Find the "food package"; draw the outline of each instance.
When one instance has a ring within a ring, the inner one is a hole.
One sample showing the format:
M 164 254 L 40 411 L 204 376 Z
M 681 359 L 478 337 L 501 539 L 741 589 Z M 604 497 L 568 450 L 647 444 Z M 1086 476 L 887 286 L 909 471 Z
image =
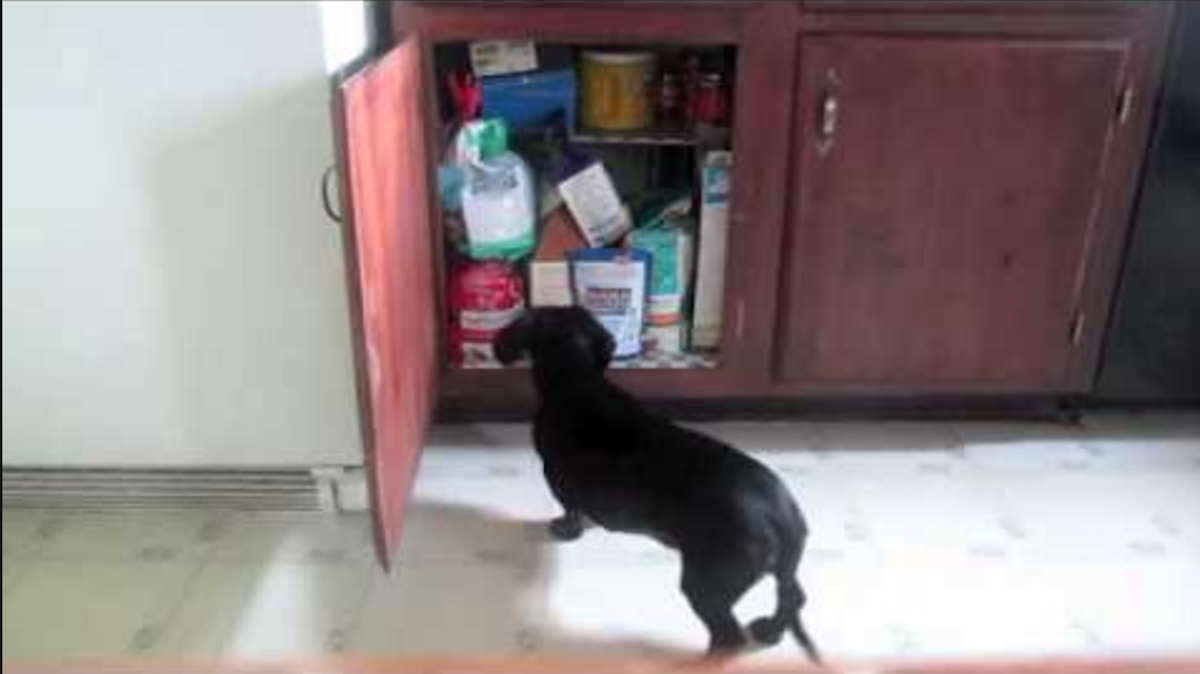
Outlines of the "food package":
M 651 255 L 652 267 L 646 321 L 648 325 L 657 326 L 677 325 L 684 321 L 686 304 L 690 286 L 693 263 L 695 222 L 689 217 L 691 196 L 686 194 L 652 211 L 649 220 L 630 233 L 626 240 L 627 247 L 644 250 Z
M 588 309 L 613 337 L 615 344 L 614 357 L 619 359 L 634 358 L 642 351 L 641 335 L 643 326 L 651 263 L 649 253 L 636 249 L 585 249 L 568 252 L 575 304 Z
M 503 119 L 511 128 L 518 129 L 538 128 L 549 125 L 558 119 L 569 128 L 574 128 L 577 102 L 576 79 L 574 69 L 565 69 L 487 78 L 481 82 L 482 114 L 486 117 Z
M 675 325 L 656 326 L 650 325 L 646 326 L 643 332 L 643 343 L 644 349 L 648 356 L 653 356 L 661 354 L 679 354 L 685 351 L 684 339 L 685 335 L 685 324 L 673 324 Z
M 525 309 L 523 284 L 520 276 L 512 265 L 497 261 L 481 262 L 460 262 L 451 268 L 448 297 L 450 313 L 449 340 L 452 360 L 463 367 L 496 365 L 492 342 L 498 333 L 522 315 Z
M 558 183 L 559 191 L 588 245 L 594 247 L 607 246 L 619 240 L 632 228 L 633 222 L 631 211 L 622 201 L 609 174 L 601 162 L 594 162 Z
M 705 154 L 700 163 L 700 226 L 695 295 L 692 320 L 691 348 L 699 350 L 714 350 L 719 348 L 722 329 L 727 241 L 729 225 L 729 206 L 733 157 L 729 151 L 712 151 Z

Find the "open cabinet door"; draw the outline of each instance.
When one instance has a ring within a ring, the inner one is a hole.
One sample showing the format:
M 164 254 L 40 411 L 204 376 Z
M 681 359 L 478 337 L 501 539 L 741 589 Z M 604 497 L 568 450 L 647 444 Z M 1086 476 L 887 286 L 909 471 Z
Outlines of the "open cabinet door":
M 340 95 L 344 134 L 341 145 L 351 223 L 347 227 L 349 272 L 358 324 L 358 355 L 367 467 L 379 556 L 384 565 L 389 567 L 397 552 L 407 504 L 436 397 L 438 362 L 434 242 L 431 231 L 427 143 L 422 91 L 422 51 L 414 38 L 408 38 L 385 56 L 342 83 Z

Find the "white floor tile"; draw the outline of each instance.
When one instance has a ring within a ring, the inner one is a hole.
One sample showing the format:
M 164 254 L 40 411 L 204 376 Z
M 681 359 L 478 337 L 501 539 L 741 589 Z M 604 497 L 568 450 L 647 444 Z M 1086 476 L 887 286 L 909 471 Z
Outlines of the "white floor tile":
M 176 624 L 178 631 L 169 634 L 165 642 L 203 650 L 211 648 L 220 634 L 224 634 L 222 652 L 224 657 L 242 659 L 266 659 L 313 656 L 343 651 L 349 643 L 366 597 L 370 567 L 360 563 L 296 564 L 283 562 L 266 565 L 211 564 L 206 567 L 180 611 Z M 215 614 L 226 617 L 226 623 L 215 622 L 210 617 Z
M 3 598 L 3 655 L 6 660 L 54 658 L 59 659 L 106 657 L 137 653 L 162 630 L 197 569 L 193 564 L 172 562 L 135 563 L 41 561 L 32 566 L 17 587 Z
M 810 634 L 828 660 L 857 660 L 881 658 L 890 655 L 897 650 L 896 641 L 904 635 L 897 631 L 897 621 L 885 599 L 885 589 L 895 580 L 884 576 L 882 564 L 852 560 L 836 560 L 831 562 L 801 562 L 800 577 L 809 600 L 801 616 Z M 794 647 L 780 645 L 775 651 Z
M 883 479 L 862 480 L 857 496 L 870 540 L 890 562 L 917 562 L 921 560 L 964 560 L 970 558 L 1006 557 L 1009 540 L 998 523 L 1003 512 L 1001 499 L 990 496 L 972 474 L 912 473 Z
M 46 559 L 112 561 L 129 560 L 199 560 L 205 555 L 210 544 L 206 534 L 227 515 L 206 512 L 188 511 L 158 513 L 136 512 L 77 513 L 67 516 L 61 528 L 43 539 L 37 550 L 38 557 Z
M 506 561 L 515 562 L 533 553 L 537 542 L 546 540 L 546 521 L 560 513 L 539 478 L 492 480 L 483 479 L 433 478 L 419 482 L 409 507 L 409 515 L 404 526 L 398 559 L 402 565 L 457 564 Z
M 210 532 L 207 559 L 220 562 L 317 562 L 368 561 L 374 557 L 369 514 L 265 514 L 247 513 L 228 517 L 218 529 Z
M 349 650 L 375 654 L 699 655 L 708 636 L 679 589 L 679 555 L 646 538 L 592 530 L 571 544 L 550 542 L 544 525 L 559 513 L 529 442 L 527 425 L 481 425 L 438 428 L 418 480 L 394 576 L 375 572 L 366 518 L 307 515 L 69 514 L 4 512 L 4 655 L 8 659 L 132 654 L 254 658 L 294 657 Z M 1200 635 L 1190 619 L 1200 598 L 1200 460 L 1189 459 L 1200 416 L 1088 417 L 1082 427 L 1043 423 L 959 424 L 707 424 L 698 426 L 753 452 L 783 477 L 807 516 L 812 531 L 799 574 L 810 598 L 804 620 L 829 659 L 1182 653 L 1200 651 Z M 743 622 L 774 609 L 773 582 L 765 581 L 737 606 Z M 801 654 L 792 640 L 748 657 L 767 660 Z
M 547 536 L 541 539 L 542 556 L 552 559 L 559 568 L 591 567 L 595 566 L 620 568 L 636 566 L 669 564 L 678 559 L 678 552 L 666 547 L 650 537 L 609 531 L 594 527 L 588 529 L 580 539 L 568 542 L 553 541 Z
M 3 514 L 3 554 L 5 558 L 27 556 L 35 549 L 39 542 L 39 534 L 46 533 L 41 529 L 47 521 L 51 521 L 52 517 L 41 511 L 29 510 L 5 510 Z
M 702 653 L 707 645 L 707 634 L 701 622 L 696 618 L 679 588 L 680 570 L 677 564 L 640 566 L 604 566 L 555 568 L 547 578 L 546 607 L 537 629 L 539 652 L 551 654 L 627 656 L 686 656 Z
M 1097 455 L 1097 463 L 1104 468 L 1134 468 L 1143 467 L 1200 472 L 1200 413 L 1188 415 L 1147 413 L 1141 414 L 1114 414 L 1091 415 L 1085 419 L 1082 443 Z
M 1087 449 L 1081 441 L 1085 435 L 1081 426 L 1051 422 L 1031 421 L 1027 422 L 958 422 L 952 424 L 968 462 L 986 471 L 1023 471 L 1036 472 L 1089 466 L 1095 461 L 1095 454 Z
M 14 556 L 4 556 L 3 561 L 3 583 L 2 581 L 3 595 L 6 597 L 24 576 L 33 562 L 26 558 Z
M 755 452 L 762 452 L 769 458 L 784 454 L 798 453 L 802 456 L 816 449 L 820 445 L 814 425 L 807 423 L 781 422 L 719 422 L 715 423 L 692 423 L 686 425 L 702 433 L 709 434 L 730 444 L 744 451 Z
M 471 564 L 463 565 L 401 567 L 386 575 L 378 571 L 374 573 L 360 623 L 350 644 L 354 652 L 384 655 L 508 655 L 529 651 L 536 647 L 532 630 L 540 604 L 540 586 L 536 568 L 518 568 L 502 565 Z
M 1075 624 L 1090 635 L 1092 648 L 1109 654 L 1194 653 L 1200 651 L 1200 635 L 1195 614 L 1200 602 L 1200 558 L 1112 563 L 1094 563 L 1043 565 L 1029 571 L 1029 575 L 1040 580 L 1050 592 L 1057 593 Z
M 967 564 L 957 563 L 895 566 L 882 570 L 888 580 L 884 594 L 893 623 L 911 636 L 911 642 L 899 653 L 934 658 L 964 658 L 1009 656 L 1022 657 L 1077 652 L 1086 645 L 1072 626 L 1066 607 L 1057 596 L 1043 592 L 1029 580 L 1029 574 L 1017 564 L 1002 561 Z
M 857 454 L 866 451 L 893 454 L 898 450 L 950 451 L 957 447 L 957 437 L 949 424 L 933 422 L 825 422 L 812 425 L 817 446 L 822 450 L 839 452 L 849 451 Z M 879 461 L 881 454 L 870 458 Z M 894 457 L 898 459 L 904 455 L 900 454 Z
M 1130 483 L 1120 476 L 1101 473 L 1050 473 L 1043 476 L 994 475 L 987 478 L 1001 494 L 1004 514 L 1000 524 L 1009 533 L 1014 547 L 1022 558 L 1046 561 L 1078 561 L 1123 560 L 1136 556 L 1166 555 L 1180 552 L 1184 544 L 1172 540 L 1156 525 L 1152 511 L 1141 502 L 1142 496 L 1128 491 Z
M 426 443 L 426 449 L 422 456 L 420 470 L 421 476 L 438 477 L 523 476 L 540 475 L 540 460 L 533 449 L 530 427 L 524 424 L 464 424 L 438 426 L 433 429 Z

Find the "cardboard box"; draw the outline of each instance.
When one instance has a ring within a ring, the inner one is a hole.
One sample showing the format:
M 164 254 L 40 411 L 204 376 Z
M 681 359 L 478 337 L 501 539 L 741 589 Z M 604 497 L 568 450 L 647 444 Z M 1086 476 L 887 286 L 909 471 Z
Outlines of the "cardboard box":
M 570 271 L 567 255 L 569 251 L 588 247 L 586 243 L 564 205 L 549 212 L 543 221 L 539 244 L 530 264 L 530 306 L 538 307 L 570 306 L 572 302 Z
M 697 273 L 690 348 L 697 350 L 717 350 L 720 346 L 722 331 L 726 257 L 729 222 L 729 207 L 733 157 L 730 151 L 709 151 L 700 160 L 700 229 L 697 262 Z

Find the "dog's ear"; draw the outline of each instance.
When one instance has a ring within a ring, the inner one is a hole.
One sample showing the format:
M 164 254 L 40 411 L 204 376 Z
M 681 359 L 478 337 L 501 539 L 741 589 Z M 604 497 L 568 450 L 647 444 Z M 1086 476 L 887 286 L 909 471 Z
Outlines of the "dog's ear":
M 498 361 L 505 366 L 510 365 L 522 359 L 529 351 L 530 334 L 532 329 L 532 318 L 530 312 L 526 312 L 515 321 L 504 328 L 497 334 L 493 341 L 493 351 Z
M 579 316 L 578 323 L 583 334 L 587 341 L 587 347 L 597 368 L 601 370 L 607 369 L 614 355 L 616 346 L 614 338 L 604 326 L 599 323 L 589 311 L 580 307 L 573 308 Z

